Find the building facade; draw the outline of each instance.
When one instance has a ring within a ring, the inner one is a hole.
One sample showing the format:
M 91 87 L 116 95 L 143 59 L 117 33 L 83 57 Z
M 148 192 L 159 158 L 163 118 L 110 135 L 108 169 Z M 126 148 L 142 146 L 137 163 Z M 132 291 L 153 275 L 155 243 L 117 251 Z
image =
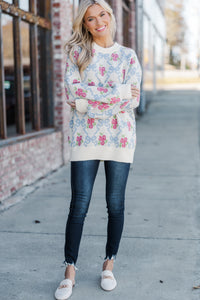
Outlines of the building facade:
M 29 185 L 69 161 L 69 152 L 67 140 L 68 134 L 69 108 L 66 102 L 63 82 L 65 63 L 64 43 L 70 37 L 73 19 L 76 14 L 79 3 L 79 0 L 47 0 L 43 1 L 35 0 L 9 0 L 0 2 L 0 37 L 1 41 L 0 50 L 0 203 L 4 202 L 11 195 L 24 186 Z M 109 2 L 113 8 L 117 21 L 117 28 L 116 41 L 136 50 L 136 30 L 135 1 L 129 0 L 110 0 Z
M 165 10 L 165 0 L 136 0 L 137 24 L 137 51 L 141 61 L 143 70 L 143 91 L 151 91 L 156 92 L 157 86 L 157 79 L 163 74 L 164 68 L 165 59 L 166 39 L 166 33 Z

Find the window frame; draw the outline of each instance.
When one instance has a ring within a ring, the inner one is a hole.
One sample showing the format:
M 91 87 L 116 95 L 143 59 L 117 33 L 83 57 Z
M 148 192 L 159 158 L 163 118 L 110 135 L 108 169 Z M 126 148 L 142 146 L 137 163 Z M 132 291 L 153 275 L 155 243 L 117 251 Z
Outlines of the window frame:
M 8 140 L 15 141 L 28 138 L 42 132 L 43 135 L 46 128 L 50 128 L 54 127 L 53 95 L 53 84 L 52 43 L 51 10 L 51 0 L 42 1 L 33 0 L 29 0 L 29 11 L 26 11 L 19 8 L 19 0 L 13 0 L 13 5 L 5 1 L 0 1 L 0 38 L 1 42 L 0 49 L 0 146 L 10 142 Z M 2 14 L 7 14 L 13 17 L 13 25 L 14 61 L 16 96 L 16 123 L 17 135 L 13 137 L 7 137 L 6 112 L 6 102 L 4 84 L 4 72 L 2 26 Z M 31 90 L 32 104 L 32 133 L 26 133 L 25 128 L 24 93 L 23 80 L 23 72 L 21 46 L 21 37 L 20 26 L 21 22 L 27 22 L 29 25 L 30 53 Z M 40 115 L 39 75 L 38 50 L 38 28 L 44 28 L 43 32 L 40 38 L 40 43 L 42 59 L 41 58 L 43 71 L 40 75 L 40 78 L 44 84 L 42 96 L 42 99 L 45 110 L 44 128 L 41 128 Z M 40 15 L 45 16 L 43 17 L 37 16 L 37 7 Z
M 131 16 L 130 5 L 130 0 L 123 0 L 122 3 L 122 7 L 123 21 L 124 19 L 125 14 L 126 16 L 126 22 L 123 22 L 123 44 L 128 47 L 131 47 L 131 44 L 129 32 L 129 25 Z

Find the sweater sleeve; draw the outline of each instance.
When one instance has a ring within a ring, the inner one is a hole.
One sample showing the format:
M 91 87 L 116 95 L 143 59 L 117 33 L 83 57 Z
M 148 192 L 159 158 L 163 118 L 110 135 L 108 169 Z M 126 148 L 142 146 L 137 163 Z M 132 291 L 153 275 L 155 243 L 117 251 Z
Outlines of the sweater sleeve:
M 101 102 L 97 101 L 88 101 L 88 105 L 86 111 L 83 112 L 89 111 L 88 112 L 89 117 L 94 118 L 106 119 L 122 111 L 133 111 L 133 109 L 139 106 L 140 97 L 138 96 L 131 99 L 127 98 L 122 99 L 122 100 L 118 97 L 113 97 L 110 102 L 110 103 Z M 129 85 L 131 88 L 131 84 L 139 89 L 140 89 L 141 77 L 141 68 L 137 57 L 134 51 L 132 49 L 131 53 L 131 57 L 130 58 L 126 76 L 124 82 L 124 86 L 125 86 Z M 79 108 L 79 103 L 79 99 L 76 103 L 78 108 Z M 83 104 L 84 100 L 83 98 L 80 102 Z
M 78 67 L 77 65 L 70 60 L 69 55 L 67 57 L 64 80 L 65 90 L 67 101 L 68 102 L 74 101 L 76 99 L 86 99 L 90 101 L 96 102 L 101 102 L 102 98 L 104 103 L 111 103 L 113 98 L 119 98 L 121 102 L 121 100 L 125 98 L 131 99 L 131 88 L 130 84 L 122 84 L 116 85 L 112 87 L 108 86 L 105 87 L 101 86 L 90 86 L 87 84 L 82 82 Z M 74 50 L 74 58 L 77 59 L 79 52 Z
M 141 80 L 142 76 L 142 72 L 141 67 L 136 54 L 134 50 L 132 50 L 132 53 L 131 58 L 129 63 L 129 67 L 126 78 L 125 83 L 128 84 L 128 83 L 140 90 Z M 139 106 L 140 100 L 140 96 L 136 97 L 133 97 L 132 100 L 132 107 L 135 108 Z

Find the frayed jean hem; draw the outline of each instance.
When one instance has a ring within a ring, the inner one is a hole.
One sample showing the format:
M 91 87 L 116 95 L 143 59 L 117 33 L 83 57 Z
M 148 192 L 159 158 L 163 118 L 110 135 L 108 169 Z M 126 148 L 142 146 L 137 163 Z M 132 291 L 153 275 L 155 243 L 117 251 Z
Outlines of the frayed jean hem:
M 108 256 L 110 255 L 106 256 L 104 259 L 104 263 L 106 260 L 112 260 L 116 261 L 116 255 Z
M 67 267 L 69 265 L 73 265 L 75 269 L 75 270 L 79 270 L 78 269 L 74 263 L 69 263 L 65 261 L 62 263 Z

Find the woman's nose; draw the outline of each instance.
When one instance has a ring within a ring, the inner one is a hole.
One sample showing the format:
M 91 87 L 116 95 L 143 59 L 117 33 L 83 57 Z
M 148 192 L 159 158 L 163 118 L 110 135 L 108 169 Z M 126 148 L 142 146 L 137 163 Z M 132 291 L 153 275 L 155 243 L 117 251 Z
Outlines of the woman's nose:
M 97 18 L 96 20 L 96 24 L 99 25 L 101 25 L 102 22 L 100 18 Z

